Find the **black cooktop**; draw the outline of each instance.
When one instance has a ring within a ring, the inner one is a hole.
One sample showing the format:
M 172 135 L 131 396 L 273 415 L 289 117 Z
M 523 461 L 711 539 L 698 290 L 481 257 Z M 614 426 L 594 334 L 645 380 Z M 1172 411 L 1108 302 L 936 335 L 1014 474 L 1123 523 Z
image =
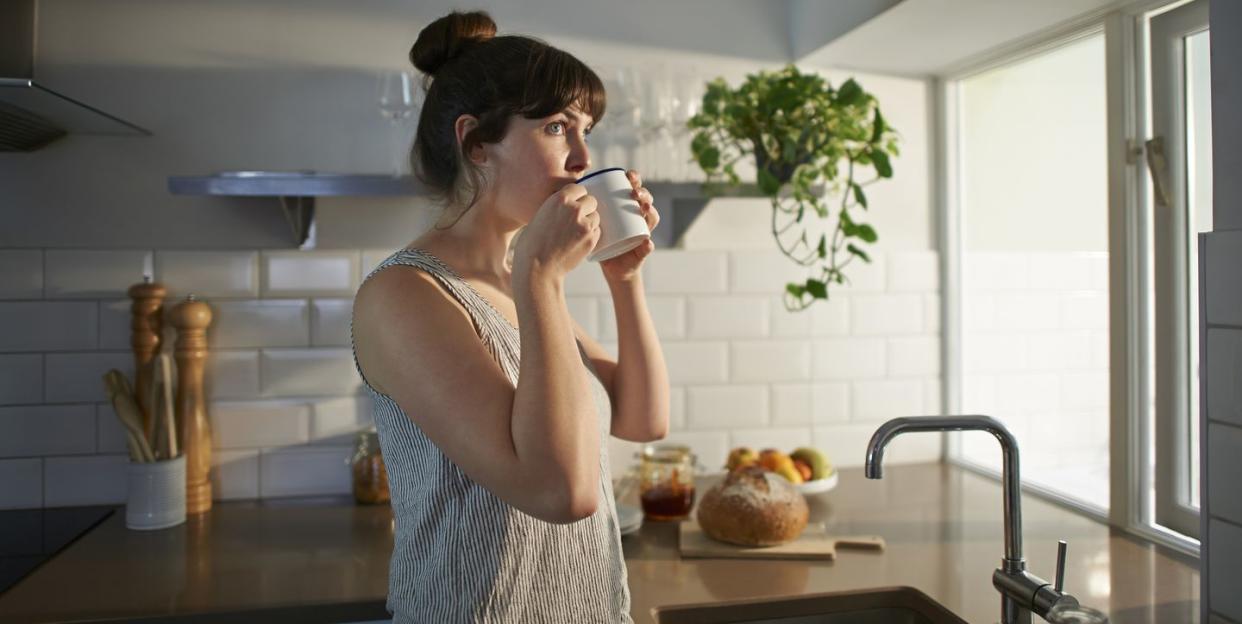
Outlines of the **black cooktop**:
M 115 507 L 100 506 L 0 511 L 0 595 L 34 570 L 113 513 Z

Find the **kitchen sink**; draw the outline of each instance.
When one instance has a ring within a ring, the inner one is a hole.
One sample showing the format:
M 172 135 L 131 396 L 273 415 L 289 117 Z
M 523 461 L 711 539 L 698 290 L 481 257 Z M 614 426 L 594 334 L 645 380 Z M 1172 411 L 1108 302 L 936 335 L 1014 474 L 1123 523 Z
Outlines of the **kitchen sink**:
M 666 606 L 652 609 L 656 624 L 932 624 L 968 624 L 965 620 L 957 616 L 922 592 L 909 586 L 816 594 L 774 599 L 752 599 L 722 602 Z

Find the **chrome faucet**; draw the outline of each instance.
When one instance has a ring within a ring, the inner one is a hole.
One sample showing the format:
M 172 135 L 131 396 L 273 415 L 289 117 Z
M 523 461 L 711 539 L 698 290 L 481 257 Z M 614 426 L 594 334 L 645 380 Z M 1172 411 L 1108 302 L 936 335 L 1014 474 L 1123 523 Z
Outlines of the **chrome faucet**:
M 993 584 L 1002 596 L 1001 624 L 1030 624 L 1032 612 L 1046 619 L 1050 611 L 1059 605 L 1075 606 L 1079 603 L 1073 596 L 1063 591 L 1066 543 L 1059 541 L 1055 585 L 1027 572 L 1022 550 L 1019 457 L 1017 441 L 1002 423 L 988 415 L 954 416 L 902 417 L 886 422 L 874 433 L 867 447 L 865 476 L 870 479 L 882 479 L 883 452 L 887 444 L 899 434 L 913 432 L 976 430 L 989 432 L 1000 442 L 1003 454 L 1004 554 L 1000 567 L 993 572 Z

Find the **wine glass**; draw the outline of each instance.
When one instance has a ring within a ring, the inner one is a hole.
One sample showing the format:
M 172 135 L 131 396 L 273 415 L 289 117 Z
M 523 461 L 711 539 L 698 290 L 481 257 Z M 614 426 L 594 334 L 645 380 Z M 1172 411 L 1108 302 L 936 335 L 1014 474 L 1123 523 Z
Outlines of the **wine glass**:
M 402 123 L 411 116 L 420 103 L 416 100 L 420 93 L 412 72 L 402 71 L 383 71 L 379 75 L 378 102 L 381 115 L 390 121 L 390 138 L 393 148 L 393 157 L 391 173 L 394 177 L 399 177 L 405 173 L 405 134 Z

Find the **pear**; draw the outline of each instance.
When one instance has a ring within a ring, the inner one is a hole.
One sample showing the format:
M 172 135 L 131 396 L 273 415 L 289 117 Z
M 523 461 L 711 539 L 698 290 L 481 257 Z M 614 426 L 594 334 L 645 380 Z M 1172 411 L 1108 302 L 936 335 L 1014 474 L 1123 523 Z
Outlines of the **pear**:
M 833 467 L 824 454 L 816 449 L 808 447 L 800 447 L 790 454 L 791 458 L 801 461 L 810 466 L 812 474 L 811 480 L 817 480 L 825 477 L 832 473 Z

